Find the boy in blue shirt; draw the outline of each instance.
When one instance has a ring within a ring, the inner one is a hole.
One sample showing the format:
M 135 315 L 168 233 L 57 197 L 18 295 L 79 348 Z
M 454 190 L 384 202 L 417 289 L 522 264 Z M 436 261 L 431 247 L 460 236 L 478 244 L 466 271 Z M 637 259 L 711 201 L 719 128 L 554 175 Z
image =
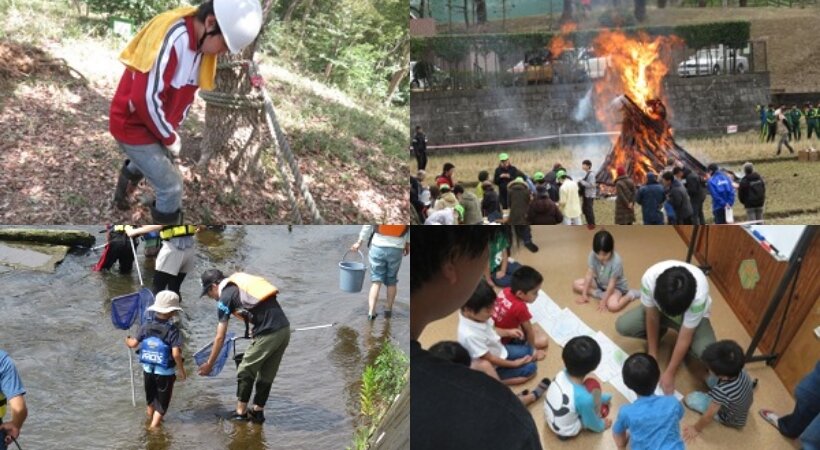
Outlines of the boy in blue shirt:
M 630 445 L 631 450 L 681 450 L 685 448 L 681 436 L 679 423 L 685 413 L 683 407 L 675 397 L 670 395 L 660 396 L 654 394 L 660 378 L 660 370 L 655 359 L 647 353 L 636 353 L 627 358 L 622 369 L 623 383 L 639 396 L 636 401 L 621 408 L 612 429 L 615 442 L 619 449 L 623 449 Z
M 154 320 L 143 325 L 140 329 L 136 339 L 130 336 L 126 337 L 126 345 L 131 348 L 140 348 L 140 361 L 143 365 L 144 375 L 144 385 L 147 406 L 146 413 L 151 423 L 149 428 L 154 429 L 159 426 L 169 406 L 173 391 L 174 384 L 177 378 L 175 369 L 179 367 L 179 381 L 185 381 L 186 373 L 183 363 L 181 352 L 183 340 L 181 333 L 171 320 L 178 311 L 183 311 L 179 306 L 179 296 L 172 291 L 165 290 L 158 293 L 154 304 L 147 309 L 155 313 Z

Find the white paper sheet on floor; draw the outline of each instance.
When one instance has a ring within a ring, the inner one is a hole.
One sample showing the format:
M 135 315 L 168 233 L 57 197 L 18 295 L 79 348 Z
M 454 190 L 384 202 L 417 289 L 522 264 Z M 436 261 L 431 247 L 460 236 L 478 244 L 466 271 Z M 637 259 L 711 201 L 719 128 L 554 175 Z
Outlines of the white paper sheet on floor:
M 601 348 L 602 356 L 601 362 L 593 373 L 603 382 L 608 382 L 630 402 L 636 401 L 637 395 L 625 385 L 621 374 L 624 361 L 629 355 L 619 347 L 607 336 L 599 330 L 595 331 L 586 324 L 572 311 L 568 308 L 562 308 L 549 297 L 544 291 L 540 290 L 536 300 L 528 306 L 535 322 L 557 343 L 562 347 L 571 339 L 577 336 L 586 335 L 594 338 Z M 683 400 L 683 395 L 676 390 L 673 395 L 679 400 Z M 656 395 L 663 395 L 659 386 L 656 391 Z

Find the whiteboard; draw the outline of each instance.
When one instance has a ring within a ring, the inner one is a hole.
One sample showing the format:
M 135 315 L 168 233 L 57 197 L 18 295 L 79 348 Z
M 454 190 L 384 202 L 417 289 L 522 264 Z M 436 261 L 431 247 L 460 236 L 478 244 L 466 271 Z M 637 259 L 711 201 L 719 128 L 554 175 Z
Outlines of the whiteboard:
M 773 245 L 779 251 L 779 255 L 772 255 L 776 258 L 782 260 L 788 260 L 793 252 L 800 238 L 807 225 L 748 225 L 742 227 L 750 233 L 754 230 L 765 237 L 766 241 Z M 758 239 L 752 235 L 755 240 Z

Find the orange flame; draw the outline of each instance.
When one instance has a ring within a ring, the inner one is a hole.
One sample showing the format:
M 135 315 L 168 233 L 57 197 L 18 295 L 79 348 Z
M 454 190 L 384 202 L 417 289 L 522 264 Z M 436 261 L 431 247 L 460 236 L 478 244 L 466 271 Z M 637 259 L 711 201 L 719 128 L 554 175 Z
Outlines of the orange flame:
M 598 103 L 596 110 L 599 120 L 610 129 L 614 129 L 616 124 L 606 113 L 612 108 L 608 104 L 619 95 L 626 94 L 649 115 L 656 115 L 648 106 L 648 100 L 663 98 L 663 87 L 662 82 L 669 69 L 666 62 L 672 47 L 681 41 L 676 37 L 658 37 L 651 39 L 645 33 L 639 33 L 638 38 L 631 38 L 619 31 L 603 31 L 596 38 L 593 44 L 597 53 L 608 57 L 609 69 L 605 77 L 595 84 Z
M 558 58 L 566 48 L 571 48 L 573 43 L 564 37 L 577 29 L 577 25 L 573 22 L 568 22 L 561 25 L 560 34 L 556 36 L 550 41 L 549 50 L 552 58 Z

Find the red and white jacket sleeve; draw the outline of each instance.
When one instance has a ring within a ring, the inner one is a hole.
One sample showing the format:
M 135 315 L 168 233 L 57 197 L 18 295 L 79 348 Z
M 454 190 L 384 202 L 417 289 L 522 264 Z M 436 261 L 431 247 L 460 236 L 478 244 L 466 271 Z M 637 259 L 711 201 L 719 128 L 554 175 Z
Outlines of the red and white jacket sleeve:
M 175 45 L 185 28 L 179 28 L 177 32 L 171 32 L 166 37 L 158 57 L 150 71 L 146 73 L 136 72 L 135 71 L 129 99 L 136 113 L 151 132 L 163 145 L 168 146 L 176 141 L 175 127 L 166 117 L 164 102 L 166 98 L 163 92 L 169 88 L 178 65 L 178 57 Z

